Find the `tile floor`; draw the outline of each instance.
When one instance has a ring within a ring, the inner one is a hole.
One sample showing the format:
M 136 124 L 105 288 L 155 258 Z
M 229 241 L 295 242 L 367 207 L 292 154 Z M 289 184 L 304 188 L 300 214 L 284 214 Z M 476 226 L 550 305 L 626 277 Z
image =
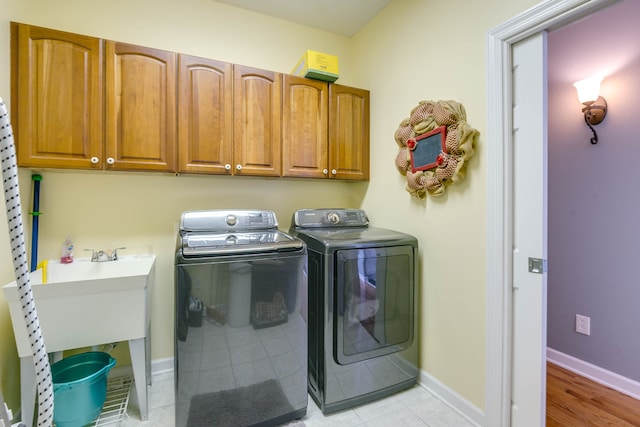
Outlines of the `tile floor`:
M 384 427 L 398 425 L 405 427 L 469 427 L 473 426 L 444 403 L 427 391 L 418 385 L 410 389 L 381 400 L 325 416 L 309 396 L 307 414 L 301 421 L 308 427 L 334 426 L 347 427 Z M 134 389 L 132 388 L 128 411 L 128 415 L 122 423 L 123 427 L 145 426 L 162 427 L 174 427 L 175 406 L 174 401 L 174 382 L 173 373 L 157 375 L 153 377 L 153 384 L 149 390 L 149 419 L 144 422 L 140 420 Z

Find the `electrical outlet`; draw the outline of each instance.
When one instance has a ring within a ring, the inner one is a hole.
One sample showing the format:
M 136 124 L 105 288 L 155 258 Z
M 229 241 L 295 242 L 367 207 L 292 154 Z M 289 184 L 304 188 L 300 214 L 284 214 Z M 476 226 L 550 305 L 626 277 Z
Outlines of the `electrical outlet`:
M 579 333 L 589 336 L 590 334 L 590 317 L 585 316 L 577 314 L 576 315 L 576 332 Z

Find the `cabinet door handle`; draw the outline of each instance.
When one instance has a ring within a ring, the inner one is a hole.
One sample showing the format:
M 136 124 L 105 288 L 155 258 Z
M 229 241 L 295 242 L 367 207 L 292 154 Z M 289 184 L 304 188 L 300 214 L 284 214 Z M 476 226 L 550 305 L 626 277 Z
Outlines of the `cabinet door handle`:
M 109 157 L 108 159 L 107 157 L 107 163 L 110 165 L 114 164 L 115 162 L 114 158 Z
M 329 174 L 328 173 L 328 169 L 323 169 L 322 173 L 325 175 Z
M 336 175 L 337 174 L 337 170 L 336 169 L 332 169 L 332 175 Z
M 98 164 L 99 162 L 99 158 L 94 156 L 93 158 L 92 156 L 90 160 L 92 164 Z
M 229 164 L 225 164 L 225 167 L 224 165 L 225 170 L 229 171 L 231 169 L 231 165 Z
M 236 167 L 236 168 L 239 172 L 242 168 L 242 165 L 241 164 L 237 164 Z

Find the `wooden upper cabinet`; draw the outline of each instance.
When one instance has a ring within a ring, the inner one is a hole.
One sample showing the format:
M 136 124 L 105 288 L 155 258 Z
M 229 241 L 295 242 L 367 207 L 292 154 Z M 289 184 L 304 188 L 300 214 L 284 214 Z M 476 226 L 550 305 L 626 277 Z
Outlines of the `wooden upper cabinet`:
M 105 152 L 107 169 L 172 172 L 176 170 L 176 53 L 110 41 L 106 41 L 106 139 Z
M 369 132 L 370 96 L 369 91 L 335 84 L 330 84 L 329 89 L 329 171 L 332 178 L 352 180 L 369 180 Z
M 179 69 L 178 76 L 179 95 L 178 122 L 179 172 L 217 174 L 232 174 L 233 152 L 233 81 L 232 64 L 187 55 L 179 54 Z
M 234 64 L 234 171 L 236 175 L 281 176 L 281 111 L 282 89 L 282 74 Z
M 283 176 L 356 180 L 369 180 L 369 91 L 288 75 L 284 75 L 283 124 Z
M 77 168 L 100 168 L 90 159 L 102 157 L 103 144 L 102 43 L 100 39 L 12 22 L 11 26 L 12 42 L 12 87 L 13 125 L 16 138 L 19 165 L 27 167 Z
M 283 84 L 283 101 L 282 124 L 283 176 L 322 178 L 327 177 L 328 157 L 328 84 L 324 82 L 290 75 L 284 75 Z
M 11 22 L 11 98 L 13 129 L 16 140 L 19 167 L 95 169 L 265 176 L 274 176 L 369 180 L 369 91 L 198 57 Z

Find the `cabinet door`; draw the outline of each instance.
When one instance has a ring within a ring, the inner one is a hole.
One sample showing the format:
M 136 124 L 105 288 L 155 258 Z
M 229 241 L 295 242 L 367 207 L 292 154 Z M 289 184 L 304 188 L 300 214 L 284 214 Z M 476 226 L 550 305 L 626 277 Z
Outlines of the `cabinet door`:
M 329 118 L 329 166 L 331 178 L 358 180 L 369 180 L 369 106 L 370 96 L 368 91 L 335 84 L 331 84 L 329 89 L 330 93 Z
M 179 54 L 179 115 L 178 120 L 179 172 L 217 174 L 231 174 L 233 150 L 233 88 L 232 65 L 228 63 Z
M 321 81 L 308 79 L 291 75 L 284 75 L 283 84 L 283 111 L 282 115 L 283 135 L 282 141 L 283 159 L 283 176 L 288 176 L 322 178 L 327 176 L 328 170 L 328 139 L 327 135 L 328 119 L 328 84 Z
M 91 157 L 102 158 L 103 141 L 102 54 L 102 43 L 100 39 L 22 24 L 12 23 L 12 84 L 13 88 L 12 107 L 19 166 L 31 167 L 76 168 L 101 168 L 99 162 L 91 164 Z
M 106 122 L 106 168 L 116 170 L 133 170 L 175 172 L 176 143 L 176 66 L 175 53 L 111 41 L 106 41 L 106 97 L 107 101 Z
M 243 66 L 234 65 L 234 175 L 281 176 L 281 122 L 282 74 Z

